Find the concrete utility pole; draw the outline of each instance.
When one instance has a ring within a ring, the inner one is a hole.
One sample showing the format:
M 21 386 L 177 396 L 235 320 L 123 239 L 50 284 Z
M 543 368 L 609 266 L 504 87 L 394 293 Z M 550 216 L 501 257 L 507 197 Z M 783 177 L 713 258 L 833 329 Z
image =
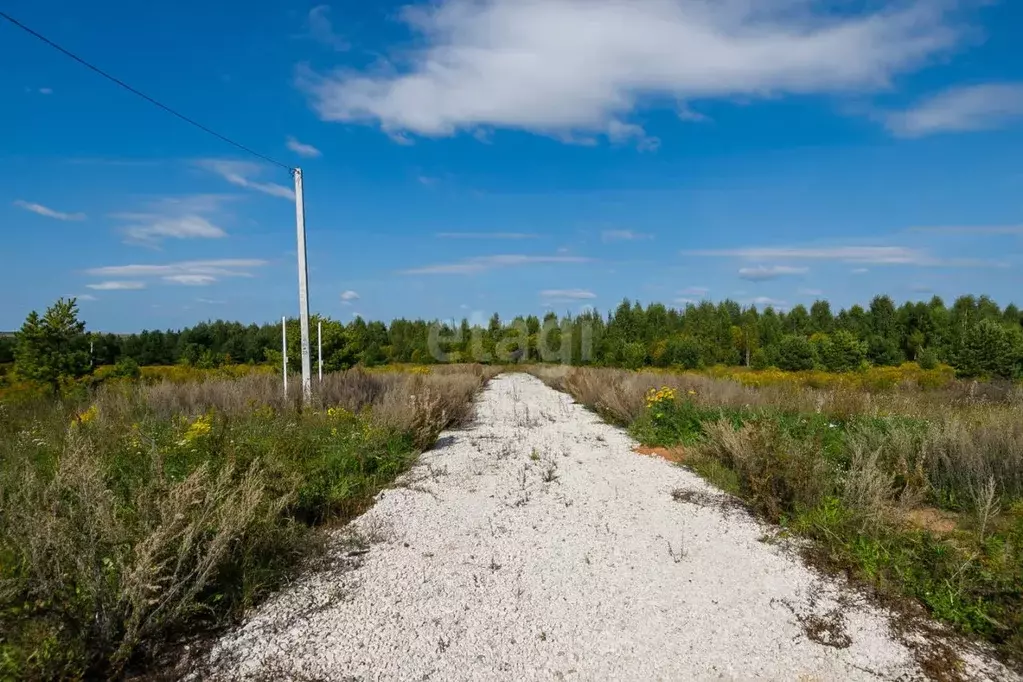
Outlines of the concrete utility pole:
M 285 399 L 287 399 L 288 393 L 287 347 L 286 328 L 286 316 L 282 316 L 282 352 L 283 374 L 283 383 Z
M 318 365 L 319 383 L 322 383 L 323 372 L 322 363 L 322 321 L 318 321 Z
M 309 326 L 308 275 L 306 256 L 306 246 L 304 204 L 303 177 L 301 169 L 294 168 L 297 232 L 300 317 L 303 402 L 307 404 L 311 401 L 311 372 Z

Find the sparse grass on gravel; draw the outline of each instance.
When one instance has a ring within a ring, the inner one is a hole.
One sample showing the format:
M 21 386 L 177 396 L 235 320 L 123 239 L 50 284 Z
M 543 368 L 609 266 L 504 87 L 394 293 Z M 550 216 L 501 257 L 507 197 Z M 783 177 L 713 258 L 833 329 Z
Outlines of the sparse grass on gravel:
M 113 382 L 77 399 L 58 401 L 38 397 L 0 403 L 0 679 L 68 679 L 117 676 L 150 657 L 183 633 L 232 621 L 285 579 L 321 545 L 313 524 L 350 519 L 414 460 L 418 451 L 431 445 L 442 429 L 463 423 L 472 415 L 471 399 L 494 371 L 474 365 L 437 372 L 374 374 L 354 371 L 326 376 L 311 410 L 299 410 L 297 389 L 284 397 L 277 377 L 255 374 L 238 379 L 151 385 Z
M 960 632 L 984 637 L 1017 666 L 1023 659 L 1023 402 L 1018 389 L 952 382 L 934 390 L 900 389 L 873 392 L 841 385 L 827 390 L 771 385 L 760 388 L 703 376 L 601 369 L 537 367 L 533 374 L 592 408 L 612 422 L 627 426 L 645 446 L 685 446 L 684 464 L 722 488 L 741 497 L 761 516 L 815 542 L 809 552 L 817 564 L 844 571 L 876 588 L 879 594 L 915 600 Z

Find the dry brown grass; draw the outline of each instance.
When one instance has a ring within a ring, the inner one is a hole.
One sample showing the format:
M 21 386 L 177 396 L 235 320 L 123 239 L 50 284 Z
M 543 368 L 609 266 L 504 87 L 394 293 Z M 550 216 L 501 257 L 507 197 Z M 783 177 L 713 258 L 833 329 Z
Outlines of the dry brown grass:
M 0 404 L 0 642 L 0 679 L 29 677 L 47 679 L 116 676 L 141 653 L 153 655 L 179 631 L 232 619 L 291 573 L 301 557 L 320 544 L 303 522 L 327 519 L 343 521 L 360 510 L 414 460 L 416 450 L 430 446 L 442 429 L 466 423 L 472 413 L 472 399 L 493 370 L 469 366 L 429 374 L 348 372 L 325 377 L 310 410 L 296 408 L 297 393 L 283 397 L 278 378 L 257 375 L 190 384 L 114 385 L 100 387 L 85 404 Z M 74 419 L 88 407 L 91 417 Z
M 1023 489 L 1023 405 L 1018 387 L 954 381 L 933 389 L 907 383 L 881 391 L 841 384 L 823 389 L 780 385 L 742 386 L 732 381 L 688 374 L 562 367 L 533 369 L 537 376 L 616 422 L 629 425 L 634 435 L 647 445 L 686 445 L 684 464 L 723 489 L 740 497 L 756 512 L 814 541 L 802 546 L 813 563 L 867 581 L 896 607 L 913 599 L 964 634 L 984 636 L 1012 663 L 1023 666 Z M 674 394 L 664 392 L 648 409 L 645 398 L 648 390 L 674 388 Z M 949 662 L 940 672 L 955 670 Z

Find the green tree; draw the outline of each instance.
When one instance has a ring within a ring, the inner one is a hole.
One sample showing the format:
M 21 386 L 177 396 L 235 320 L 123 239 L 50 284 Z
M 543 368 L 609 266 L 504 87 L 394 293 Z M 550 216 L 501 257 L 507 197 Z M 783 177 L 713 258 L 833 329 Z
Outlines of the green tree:
M 789 371 L 812 370 L 816 363 L 815 353 L 813 347 L 808 339 L 799 335 L 790 335 L 783 337 L 778 347 L 777 365 L 781 369 Z
M 957 370 L 960 375 L 970 377 L 985 376 L 989 377 L 1012 378 L 1019 376 L 1023 357 L 1023 334 L 1016 328 L 1008 327 L 991 319 L 983 319 L 969 327 L 966 331 L 957 358 Z
M 26 379 L 48 385 L 55 390 L 59 390 L 61 380 L 79 378 L 90 373 L 90 359 L 84 321 L 78 320 L 78 311 L 75 299 L 61 299 L 48 308 L 41 318 L 35 310 L 31 312 L 17 335 L 15 353 L 15 367 L 17 374 Z
M 703 350 L 699 341 L 689 335 L 676 335 L 667 340 L 662 361 L 664 365 L 689 369 L 697 369 L 703 365 Z
M 141 375 L 141 370 L 137 362 L 132 358 L 128 356 L 124 356 L 118 360 L 114 367 L 113 376 L 131 379 L 138 379 Z
M 623 364 L 626 368 L 633 369 L 638 369 L 644 366 L 647 360 L 647 350 L 644 344 L 637 342 L 625 343 L 622 349 L 623 359 Z
M 0 337 L 0 364 L 10 363 L 14 361 L 14 357 L 15 343 L 13 338 L 7 337 Z
M 924 348 L 918 353 L 917 361 L 921 369 L 926 370 L 932 370 L 938 367 L 939 361 L 938 353 L 933 349 L 929 348 Z
M 861 342 L 850 332 L 843 330 L 839 330 L 830 336 L 826 353 L 820 358 L 825 367 L 830 371 L 837 372 L 853 371 L 860 368 L 864 363 L 866 356 L 866 349 L 865 344 Z

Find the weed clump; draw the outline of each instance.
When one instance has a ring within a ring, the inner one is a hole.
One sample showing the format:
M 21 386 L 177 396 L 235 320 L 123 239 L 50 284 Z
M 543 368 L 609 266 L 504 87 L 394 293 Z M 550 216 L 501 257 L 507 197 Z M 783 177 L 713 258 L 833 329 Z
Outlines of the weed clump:
M 111 383 L 75 400 L 60 401 L 47 397 L 0 403 L 0 679 L 113 677 L 157 654 L 181 634 L 234 620 L 288 577 L 323 544 L 313 525 L 346 520 L 365 509 L 376 493 L 409 467 L 418 451 L 430 445 L 442 429 L 463 423 L 471 413 L 471 399 L 488 376 L 478 367 L 435 374 L 349 372 L 325 377 L 311 409 L 302 409 L 266 374 L 189 383 Z

